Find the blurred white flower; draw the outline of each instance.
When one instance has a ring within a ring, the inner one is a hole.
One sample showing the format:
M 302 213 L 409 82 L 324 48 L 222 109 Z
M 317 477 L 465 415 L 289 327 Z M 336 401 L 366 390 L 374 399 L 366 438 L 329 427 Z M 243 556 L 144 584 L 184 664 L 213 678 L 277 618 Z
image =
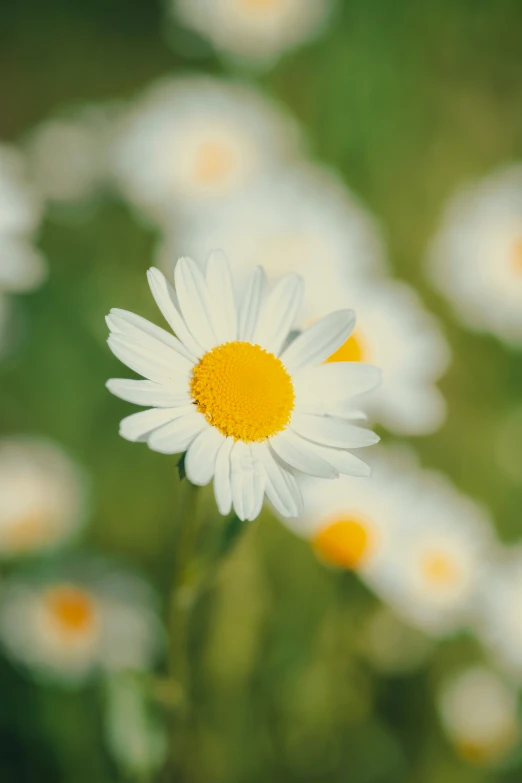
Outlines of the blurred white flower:
M 317 315 L 317 310 L 325 304 L 329 292 L 344 279 L 349 282 L 381 272 L 386 266 L 384 246 L 379 229 L 372 217 L 329 170 L 308 164 L 300 164 L 267 178 L 263 184 L 207 215 L 197 216 L 166 229 L 163 245 L 159 248 L 158 264 L 169 273 L 181 247 L 195 259 L 205 258 L 214 247 L 223 247 L 229 256 L 234 273 L 244 279 L 253 266 L 262 265 L 272 283 L 288 272 L 296 272 L 305 279 L 309 299 L 303 312 L 304 322 Z
M 0 291 L 19 292 L 30 290 L 38 286 L 46 275 L 47 269 L 45 260 L 33 245 L 34 235 L 41 219 L 41 203 L 34 189 L 27 180 L 24 160 L 20 152 L 5 144 L 0 144 Z
M 25 146 L 31 176 L 43 197 L 52 202 L 74 202 L 88 200 L 98 194 L 105 184 L 108 166 L 106 151 L 107 139 L 113 110 L 103 106 L 88 105 L 77 110 L 46 120 L 31 131 Z
M 26 667 L 38 679 L 51 680 L 68 685 L 80 683 L 96 672 L 112 672 L 127 669 L 145 669 L 152 665 L 159 648 L 161 632 L 154 599 L 149 586 L 140 578 L 102 561 L 83 560 L 51 567 L 47 570 L 9 578 L 3 584 L 0 599 L 0 640 L 9 656 Z
M 249 61 L 262 65 L 270 65 L 286 50 L 294 48 L 318 35 L 324 27 L 330 15 L 333 5 L 332 0 L 170 0 L 172 8 L 184 25 L 210 40 L 217 49 L 238 60 Z
M 286 159 L 294 155 L 299 145 L 297 130 L 292 120 L 272 101 L 246 86 L 208 77 L 187 77 L 179 79 L 166 79 L 150 87 L 123 116 L 114 134 L 111 155 L 116 181 L 125 196 L 133 203 L 158 219 L 171 220 L 174 214 L 214 208 L 228 198 L 240 195 L 271 170 L 279 168 Z
M 443 726 L 450 740 L 459 754 L 472 763 L 481 764 L 493 763 L 502 759 L 515 747 L 520 734 L 516 691 L 508 687 L 502 679 L 492 671 L 482 666 L 477 666 L 466 670 L 444 683 L 439 694 L 438 705 Z
M 85 518 L 85 481 L 79 469 L 58 445 L 42 439 L 20 437 L 0 440 L 0 558 L 27 556 L 51 549 L 69 540 L 78 530 Z
M 286 522 L 294 531 L 308 538 L 320 559 L 333 565 L 355 569 L 373 590 L 403 618 L 430 634 L 443 635 L 472 622 L 477 608 L 477 600 L 493 545 L 490 521 L 480 507 L 457 491 L 444 477 L 420 469 L 401 452 L 381 451 L 380 456 L 371 458 L 373 473 L 371 479 L 343 477 L 335 482 L 321 484 L 310 479 L 301 483 L 305 510 L 298 519 Z
M 522 342 L 522 165 L 516 165 L 495 172 L 480 182 L 462 189 L 451 199 L 444 213 L 441 225 L 431 245 L 428 257 L 429 273 L 435 285 L 448 300 L 459 318 L 468 326 L 479 331 L 488 331 L 507 341 Z
M 496 661 L 500 664 L 512 675 L 522 682 L 522 547 L 518 546 L 511 550 L 505 551 L 493 565 L 486 581 L 480 606 L 481 610 L 478 628 L 479 634 L 488 648 L 492 651 Z
M 221 251 L 212 252 L 204 271 L 190 258 L 180 258 L 175 267 L 175 291 L 158 269 L 149 269 L 148 279 L 155 301 L 177 337 L 133 313 L 114 308 L 106 319 L 111 333 L 107 343 L 117 358 L 148 380 L 111 379 L 107 384 L 110 391 L 123 399 L 148 408 L 122 419 L 119 433 L 129 441 L 146 441 L 151 449 L 168 455 L 186 452 L 185 468 L 188 479 L 199 486 L 213 482 L 217 506 L 224 516 L 233 508 L 240 520 L 254 520 L 260 513 L 265 493 L 282 516 L 299 515 L 302 501 L 296 476 L 306 474 L 333 480 L 341 473 L 358 475 L 366 467 L 350 451 L 369 446 L 380 440 L 374 433 L 353 423 L 352 399 L 375 387 L 381 378 L 378 368 L 362 364 L 323 365 L 324 359 L 347 339 L 353 328 L 356 315 L 348 309 L 329 313 L 290 342 L 289 337 L 304 295 L 303 279 L 294 274 L 285 275 L 270 291 L 263 268 L 255 267 L 241 296 L 236 299 L 227 256 Z

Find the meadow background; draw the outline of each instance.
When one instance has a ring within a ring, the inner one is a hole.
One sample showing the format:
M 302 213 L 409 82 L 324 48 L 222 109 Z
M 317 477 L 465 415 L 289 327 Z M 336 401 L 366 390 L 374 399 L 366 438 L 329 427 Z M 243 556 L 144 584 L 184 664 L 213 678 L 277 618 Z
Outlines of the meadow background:
M 501 540 L 515 543 L 521 539 L 522 477 L 522 356 L 491 337 L 466 331 L 427 281 L 422 261 L 445 202 L 457 186 L 498 166 L 522 158 L 522 3 L 516 0 L 339 1 L 333 22 L 318 40 L 288 54 L 266 72 L 257 73 L 228 65 L 209 50 L 196 57 L 186 53 L 181 33 L 169 44 L 162 5 L 154 0 L 20 0 L 0 10 L 0 139 L 18 144 L 34 126 L 66 105 L 128 99 L 158 76 L 197 72 L 249 79 L 287 106 L 305 130 L 311 158 L 334 167 L 382 224 L 394 275 L 416 287 L 428 308 L 439 317 L 454 357 L 440 387 L 448 402 L 448 419 L 438 433 L 410 440 L 424 466 L 446 472 L 461 490 L 489 506 Z M 481 658 L 477 643 L 465 634 L 442 642 L 412 672 L 388 673 L 371 664 L 364 646 L 364 624 L 379 602 L 352 574 L 327 569 L 266 510 L 231 552 L 195 608 L 189 636 L 194 704 L 174 780 L 198 783 L 254 783 L 267 780 L 306 783 L 518 783 L 522 778 L 522 752 L 491 768 L 461 760 L 442 732 L 434 704 L 437 683 L 451 668 Z M 89 475 L 91 514 L 80 548 L 100 550 L 143 572 L 164 596 L 174 552 L 175 530 L 183 507 L 175 460 L 119 439 L 116 425 L 130 407 L 107 394 L 105 380 L 122 372 L 106 345 L 105 314 L 116 305 L 158 321 L 143 275 L 151 263 L 157 237 L 118 197 L 106 195 L 86 221 L 45 221 L 38 241 L 51 266 L 48 280 L 37 292 L 16 298 L 17 347 L 0 363 L 0 433 L 42 434 L 61 443 Z M 104 692 L 95 682 L 76 692 L 37 684 L 0 657 L 0 781 L 7 783 L 120 783 L 134 778 L 121 771 L 109 752 L 104 731 Z M 204 531 L 217 523 L 206 491 Z M 382 432 L 384 442 L 402 442 Z

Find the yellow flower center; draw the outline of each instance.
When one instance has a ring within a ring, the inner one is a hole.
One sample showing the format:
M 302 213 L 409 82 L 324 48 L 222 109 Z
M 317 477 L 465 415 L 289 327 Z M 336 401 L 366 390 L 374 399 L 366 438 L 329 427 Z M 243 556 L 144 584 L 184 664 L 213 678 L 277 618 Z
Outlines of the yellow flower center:
M 2 535 L 2 545 L 11 552 L 16 553 L 22 553 L 30 551 L 44 545 L 48 541 L 53 539 L 57 532 L 57 525 L 52 522 L 46 515 L 35 511 L 17 519 L 8 527 L 4 531 Z
M 516 239 L 513 246 L 512 255 L 512 267 L 515 273 L 517 273 L 522 276 L 522 236 Z
M 200 144 L 197 148 L 195 157 L 194 168 L 194 175 L 196 180 L 203 184 L 215 184 L 227 177 L 234 167 L 236 158 L 234 150 L 230 147 L 220 142 L 210 140 Z
M 95 609 L 93 599 L 85 592 L 74 585 L 64 584 L 50 589 L 47 593 L 45 598 L 46 606 L 56 624 L 64 635 L 70 636 L 81 636 L 90 630 L 95 620 Z
M 318 532 L 312 540 L 312 546 L 317 555 L 326 563 L 344 568 L 357 569 L 368 559 L 375 547 L 375 536 L 370 523 L 362 518 L 348 517 L 334 520 Z
M 486 742 L 473 741 L 469 739 L 457 739 L 455 743 L 456 748 L 460 755 L 472 764 L 483 765 L 497 761 L 506 755 L 513 747 L 516 743 L 518 738 L 518 731 L 515 723 L 512 721 L 507 723 L 502 734 L 497 736 L 493 736 Z
M 326 361 L 326 363 L 339 362 L 367 362 L 367 348 L 363 337 L 357 328 L 351 335 Z
M 434 586 L 443 588 L 453 586 L 458 580 L 460 575 L 460 571 L 453 559 L 447 553 L 440 551 L 432 551 L 425 554 L 422 559 L 421 566 L 421 570 L 424 576 L 429 583 Z
M 291 378 L 280 359 L 258 346 L 246 342 L 236 341 L 219 345 L 204 355 L 194 369 L 190 386 L 192 396 L 200 412 L 204 414 L 208 422 L 226 436 L 247 442 L 262 441 L 282 431 L 289 422 L 294 407 L 295 395 Z

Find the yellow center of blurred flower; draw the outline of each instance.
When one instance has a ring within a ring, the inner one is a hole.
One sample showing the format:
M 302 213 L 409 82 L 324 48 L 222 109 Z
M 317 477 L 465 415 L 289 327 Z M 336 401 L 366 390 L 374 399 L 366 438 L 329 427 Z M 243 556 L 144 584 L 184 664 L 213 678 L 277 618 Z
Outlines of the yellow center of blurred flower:
M 362 518 L 348 517 L 334 520 L 318 532 L 312 540 L 313 549 L 320 558 L 329 564 L 351 569 L 357 569 L 368 559 L 375 546 L 375 536 L 370 523 Z
M 203 184 L 215 184 L 224 179 L 228 176 L 234 167 L 236 159 L 236 156 L 232 148 L 222 143 L 215 141 L 207 141 L 202 143 L 197 147 L 194 165 L 194 175 L 196 180 Z
M 2 534 L 2 545 L 7 549 L 13 553 L 22 553 L 30 551 L 43 545 L 54 537 L 56 530 L 56 525 L 53 524 L 50 519 L 43 514 L 36 511 L 18 519 L 9 526 L 5 528 Z
M 339 347 L 326 361 L 326 363 L 337 362 L 368 362 L 367 351 L 364 339 L 359 330 L 355 329 L 354 331 L 344 344 Z
M 49 612 L 62 632 L 69 636 L 75 636 L 82 635 L 91 628 L 95 620 L 95 609 L 93 600 L 87 593 L 74 585 L 64 584 L 50 589 L 46 595 L 46 605 Z
M 289 422 L 294 407 L 295 395 L 291 378 L 280 359 L 258 346 L 246 342 L 236 341 L 219 345 L 204 355 L 194 369 L 190 387 L 192 396 L 200 412 L 204 414 L 208 422 L 226 436 L 247 442 L 262 441 L 282 431 Z
M 462 738 L 455 741 L 455 747 L 459 754 L 470 763 L 478 765 L 483 765 L 497 761 L 504 757 L 513 747 L 516 743 L 518 738 L 518 731 L 514 721 L 507 722 L 503 733 L 490 737 L 488 741 L 480 742 Z
M 515 272 L 522 276 L 522 236 L 516 239 L 513 247 L 512 258 L 512 266 Z
M 421 564 L 421 569 L 424 576 L 428 582 L 434 586 L 443 588 L 454 585 L 458 580 L 460 575 L 460 571 L 453 559 L 447 553 L 439 551 L 432 551 L 424 554 Z

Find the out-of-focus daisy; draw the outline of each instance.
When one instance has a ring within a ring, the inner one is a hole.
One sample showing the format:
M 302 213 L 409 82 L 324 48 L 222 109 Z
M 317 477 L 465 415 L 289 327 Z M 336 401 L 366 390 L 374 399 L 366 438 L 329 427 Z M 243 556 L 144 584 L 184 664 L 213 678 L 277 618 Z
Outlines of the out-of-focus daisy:
M 187 27 L 210 39 L 217 49 L 236 59 L 269 65 L 285 51 L 293 48 L 317 36 L 324 26 L 330 14 L 333 4 L 332 0 L 170 0 L 181 22 Z
M 522 338 L 522 164 L 497 171 L 477 184 L 462 189 L 450 201 L 443 216 L 441 225 L 429 251 L 429 272 L 436 286 L 452 305 L 458 317 L 473 329 L 491 332 L 503 340 L 520 342 Z
M 499 663 L 505 667 L 508 672 L 522 681 L 522 606 L 520 598 L 522 591 L 522 547 L 517 547 L 512 550 L 505 552 L 498 562 L 494 563 L 488 576 L 480 603 L 481 613 L 478 626 L 480 635 Z
M 241 519 L 253 519 L 260 513 L 264 492 L 283 516 L 296 516 L 303 506 L 295 473 L 334 479 L 340 473 L 361 473 L 361 462 L 346 450 L 375 444 L 377 436 L 353 423 L 352 398 L 374 387 L 380 378 L 377 368 L 357 363 L 322 364 L 349 337 L 355 322 L 354 311 L 340 310 L 322 318 L 289 343 L 289 339 L 303 296 L 303 281 L 295 274 L 286 275 L 269 291 L 264 270 L 256 267 L 237 303 L 227 258 L 221 250 L 210 254 L 204 275 L 196 262 L 181 257 L 174 270 L 175 292 L 158 269 L 149 270 L 149 283 L 156 302 L 177 337 L 127 311 L 113 310 L 107 319 L 111 333 L 108 346 L 119 359 L 148 381 L 109 380 L 109 391 L 127 400 L 148 408 L 121 421 L 120 434 L 131 441 L 146 441 L 151 449 L 168 454 L 187 452 L 185 464 L 188 480 L 203 485 L 213 480 L 218 509 L 226 515 L 232 507 Z
M 41 203 L 34 190 L 27 180 L 23 158 L 17 150 L 5 144 L 0 144 L 0 291 L 19 292 L 33 289 L 41 283 L 46 273 L 46 265 L 43 258 L 33 245 L 33 238 L 41 217 Z
M 18 557 L 38 553 L 55 547 L 68 540 L 78 529 L 85 517 L 85 492 L 84 479 L 77 467 L 58 445 L 44 440 L 24 438 L 0 440 L 0 558 Z
M 86 106 L 76 111 L 72 111 L 45 121 L 31 132 L 26 145 L 29 169 L 40 193 L 51 202 L 74 202 L 88 200 L 98 193 L 104 185 L 107 174 L 106 145 L 111 113 L 105 106 Z
M 439 695 L 438 704 L 442 723 L 449 738 L 460 755 L 472 763 L 481 764 L 493 763 L 502 759 L 513 749 L 518 740 L 520 733 L 517 711 L 517 699 L 515 691 L 509 688 L 503 680 L 491 670 L 481 666 L 477 666 L 462 672 L 444 684 Z
M 125 196 L 133 203 L 156 217 L 172 218 L 172 211 L 186 213 L 215 207 L 231 197 L 240 195 L 264 176 L 294 154 L 298 145 L 296 129 L 292 121 L 272 102 L 246 86 L 207 77 L 189 77 L 175 80 L 169 79 L 154 85 L 124 114 L 115 135 L 111 153 L 116 180 Z
M 226 247 L 234 273 L 243 278 L 254 265 L 262 265 L 272 282 L 284 274 L 295 271 L 305 279 L 309 295 L 303 315 L 304 322 L 309 321 L 326 302 L 329 294 L 344 279 L 350 282 L 382 271 L 385 267 L 385 252 L 380 232 L 372 217 L 331 173 L 318 167 L 304 164 L 270 177 L 264 184 L 207 216 L 194 217 L 192 221 L 185 221 L 169 235 L 168 230 L 159 254 L 159 265 L 169 273 L 181 246 L 195 258 L 205 258 L 214 247 Z
M 154 661 L 160 641 L 160 626 L 153 595 L 144 581 L 105 562 L 86 560 L 56 567 L 40 573 L 34 571 L 25 577 L 12 577 L 4 582 L 0 600 L 0 641 L 12 659 L 28 668 L 35 677 L 76 684 L 97 672 L 148 668 Z

